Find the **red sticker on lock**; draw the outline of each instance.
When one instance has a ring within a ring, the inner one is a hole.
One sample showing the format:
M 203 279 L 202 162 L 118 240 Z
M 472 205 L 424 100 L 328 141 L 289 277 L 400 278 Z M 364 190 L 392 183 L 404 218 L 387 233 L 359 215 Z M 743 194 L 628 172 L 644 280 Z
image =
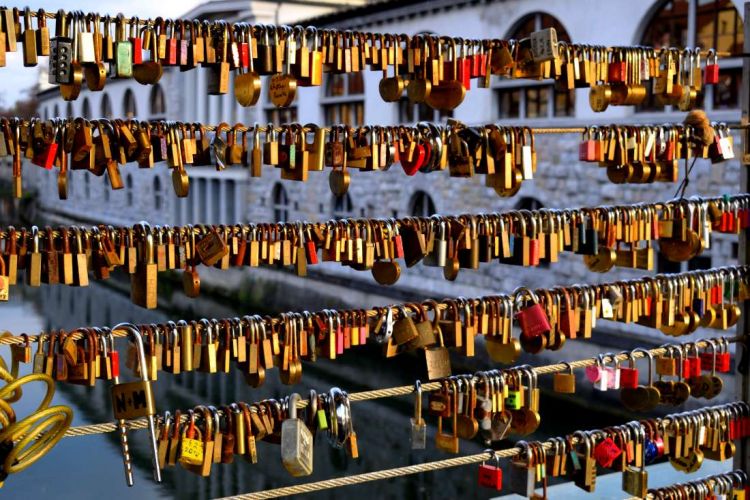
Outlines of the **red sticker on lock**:
M 308 265 L 313 265 L 318 264 L 317 248 L 314 241 L 310 240 L 305 242 L 305 248 L 306 260 Z
M 696 356 L 697 357 L 688 357 L 687 360 L 689 363 L 689 377 L 699 377 L 701 374 L 701 363 L 700 358 Z M 683 372 L 683 376 L 685 376 L 684 374 Z
M 722 373 L 726 373 L 730 371 L 731 363 L 731 355 L 727 352 L 723 352 L 716 355 L 716 370 Z
M 58 144 L 55 142 L 50 143 L 37 154 L 33 158 L 31 161 L 32 163 L 48 170 L 52 169 L 54 165 L 54 161 L 58 150 Z
M 532 266 L 538 266 L 540 262 L 539 251 L 539 247 L 540 243 L 538 239 L 531 239 L 529 243 L 529 264 Z
M 110 351 L 109 356 L 110 359 L 112 378 L 119 377 L 119 352 L 115 351 Z
M 594 450 L 594 458 L 599 466 L 607 468 L 611 467 L 614 461 L 622 454 L 622 450 L 618 447 L 610 437 L 608 437 L 597 444 Z

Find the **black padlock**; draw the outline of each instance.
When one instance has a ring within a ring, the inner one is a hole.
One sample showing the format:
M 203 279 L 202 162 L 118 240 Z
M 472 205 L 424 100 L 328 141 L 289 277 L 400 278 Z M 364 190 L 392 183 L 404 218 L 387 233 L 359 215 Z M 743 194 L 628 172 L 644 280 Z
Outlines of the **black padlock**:
M 56 36 L 50 41 L 50 50 L 48 80 L 49 84 L 68 84 L 72 83 L 73 40 L 68 37 L 67 26 L 67 21 L 65 12 L 61 9 L 56 13 Z

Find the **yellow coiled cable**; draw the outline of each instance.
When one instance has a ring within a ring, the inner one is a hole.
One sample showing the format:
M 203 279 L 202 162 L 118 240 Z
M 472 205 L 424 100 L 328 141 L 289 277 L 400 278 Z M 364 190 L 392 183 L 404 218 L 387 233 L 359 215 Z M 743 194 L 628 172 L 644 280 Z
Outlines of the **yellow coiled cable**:
M 17 378 L 19 361 L 14 354 L 10 371 L 4 359 L 0 356 L 0 378 L 7 383 L 0 390 L 0 488 L 9 474 L 17 473 L 27 468 L 40 459 L 58 443 L 72 423 L 73 412 L 69 407 L 60 405 L 49 407 L 55 391 L 54 379 L 45 374 L 32 374 Z M 24 419 L 17 421 L 15 412 L 10 404 L 17 401 L 22 397 L 22 386 L 34 382 L 43 382 L 46 386 L 46 392 L 36 410 Z M 6 331 L 0 337 L 8 336 Z

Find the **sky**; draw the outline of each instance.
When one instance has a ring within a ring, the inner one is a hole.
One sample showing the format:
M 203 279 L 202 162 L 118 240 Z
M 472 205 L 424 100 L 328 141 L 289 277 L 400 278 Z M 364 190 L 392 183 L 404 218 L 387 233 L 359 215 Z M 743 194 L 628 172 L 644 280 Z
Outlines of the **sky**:
M 19 4 L 10 4 L 9 7 L 17 7 L 21 10 L 27 6 L 34 10 L 42 8 L 50 12 L 55 12 L 61 8 L 68 10 L 82 10 L 86 12 L 97 12 L 103 15 L 109 14 L 113 17 L 121 12 L 127 17 L 134 16 L 143 17 L 177 17 L 187 12 L 202 2 L 198 0 L 159 0 L 158 2 L 142 0 L 132 0 L 126 3 L 109 0 L 38 0 L 33 3 Z M 46 57 L 40 58 L 38 67 L 26 68 L 22 65 L 21 44 L 15 54 L 8 53 L 6 67 L 0 69 L 0 103 L 5 106 L 10 106 L 18 99 L 25 96 L 25 91 L 31 87 L 38 79 L 38 69 L 42 67 L 46 68 L 48 64 Z

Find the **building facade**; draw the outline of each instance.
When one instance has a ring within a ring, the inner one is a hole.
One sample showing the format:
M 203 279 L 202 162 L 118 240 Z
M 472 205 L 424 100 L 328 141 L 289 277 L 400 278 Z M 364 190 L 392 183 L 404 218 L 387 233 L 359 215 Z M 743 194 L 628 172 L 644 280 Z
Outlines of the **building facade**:
M 353 173 L 349 193 L 341 198 L 331 195 L 326 174 L 312 171 L 306 184 L 280 180 L 278 171 L 267 167 L 259 180 L 236 166 L 220 172 L 208 167 L 190 167 L 190 197 L 179 200 L 173 193 L 168 169 L 161 164 L 150 170 L 128 165 L 121 170 L 126 188 L 112 192 L 107 179 L 72 171 L 69 201 L 57 200 L 55 177 L 40 169 L 26 168 L 39 192 L 43 212 L 55 222 L 79 221 L 129 225 L 143 219 L 155 224 L 221 223 L 314 220 L 348 217 L 400 217 L 410 215 L 473 213 L 518 208 L 557 208 L 664 200 L 674 197 L 676 184 L 616 185 L 608 182 L 603 168 L 578 162 L 578 136 L 537 136 L 538 170 L 534 180 L 525 182 L 515 198 L 500 198 L 479 179 L 452 179 L 444 172 L 407 177 L 396 168 L 386 172 Z M 249 2 L 210 1 L 184 16 L 330 27 L 412 35 L 425 32 L 468 38 L 520 38 L 537 29 L 554 26 L 561 40 L 608 45 L 698 46 L 736 53 L 742 50 L 743 32 L 740 1 L 654 0 L 489 0 L 481 1 L 413 0 L 370 3 L 340 10 L 325 2 Z M 269 101 L 265 82 L 258 105 L 246 109 L 238 105 L 231 93 L 213 97 L 206 94 L 207 71 L 199 69 L 184 73 L 168 68 L 157 86 L 142 86 L 134 81 L 111 80 L 102 92 L 83 91 L 77 101 L 65 103 L 54 88 L 41 92 L 40 116 L 137 117 L 212 123 L 281 123 L 291 121 L 329 125 L 334 123 L 391 125 L 445 120 L 447 115 L 408 102 L 384 103 L 377 92 L 381 72 L 340 75 L 325 74 L 322 87 L 300 88 L 292 107 L 278 110 Z M 658 109 L 648 104 L 638 107 L 610 107 L 604 114 L 590 110 L 587 88 L 558 93 L 549 81 L 493 79 L 490 89 L 472 89 L 451 116 L 468 124 L 502 123 L 535 126 L 576 126 L 597 124 L 682 122 L 685 114 L 674 108 Z M 471 295 L 509 291 L 521 284 L 540 286 L 611 280 L 642 275 L 643 271 L 619 270 L 598 276 L 587 271 L 578 255 L 562 255 L 561 262 L 549 268 L 519 268 L 496 264 L 461 272 L 456 283 L 444 281 L 440 269 L 419 266 L 403 272 L 396 291 L 420 296 Z M 735 122 L 739 119 L 740 58 L 722 60 L 720 84 L 706 88 L 701 103 L 712 120 Z M 731 161 L 716 165 L 698 161 L 687 194 L 717 195 L 739 192 L 739 162 Z M 672 264 L 659 260 L 658 271 L 671 272 L 736 263 L 736 237 L 714 235 L 712 248 L 690 263 Z M 372 283 L 370 275 L 328 264 L 314 267 L 318 280 L 331 279 L 348 286 Z

